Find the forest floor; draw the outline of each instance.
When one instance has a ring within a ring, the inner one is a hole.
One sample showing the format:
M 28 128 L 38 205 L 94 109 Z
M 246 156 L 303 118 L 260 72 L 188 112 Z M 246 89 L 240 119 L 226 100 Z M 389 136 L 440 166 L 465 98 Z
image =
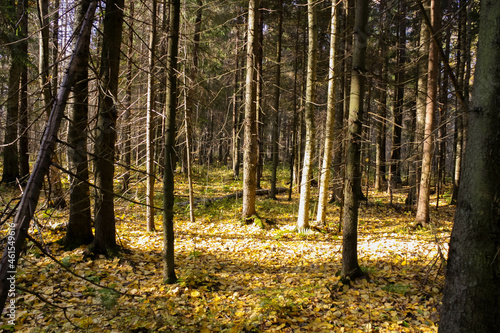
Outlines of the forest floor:
M 404 188 L 395 193 L 393 206 L 389 206 L 387 193 L 368 191 L 368 200 L 360 206 L 358 255 L 360 264 L 369 277 L 344 286 L 336 274 L 341 268 L 342 235 L 337 233 L 340 207 L 329 204 L 328 225 L 300 233 L 294 231 L 298 206 L 298 194 L 288 201 L 287 194 L 278 195 L 278 202 L 261 196 L 257 200 L 257 211 L 266 223 L 266 229 L 240 223 L 241 199 L 223 201 L 195 208 L 196 222 L 190 223 L 188 208 L 177 206 L 175 216 L 177 284 L 165 285 L 162 279 L 162 215 L 156 215 L 157 232 L 149 233 L 145 230 L 145 206 L 119 199 L 116 203 L 117 237 L 122 249 L 116 258 L 90 257 L 84 247 L 65 252 L 55 241 L 63 237 L 68 211 L 40 210 L 30 232 L 62 265 L 57 264 L 29 241 L 17 270 L 16 283 L 25 291 L 17 290 L 15 331 L 22 332 L 437 332 L 444 277 L 444 263 L 455 207 L 444 204 L 443 198 L 437 210 L 435 195 L 431 201 L 431 219 L 434 227 L 427 229 L 411 228 L 414 214 L 402 211 L 405 194 Z M 233 181 L 229 170 L 199 170 L 195 179 L 195 197 L 216 197 L 241 190 L 241 181 Z M 178 202 L 187 200 L 186 179 L 177 174 L 176 183 Z M 158 204 L 161 208 L 161 187 L 158 183 Z M 75 277 L 66 268 L 94 283 Z M 94 284 L 110 287 L 126 295 L 100 287 Z M 140 187 L 133 200 L 140 200 Z

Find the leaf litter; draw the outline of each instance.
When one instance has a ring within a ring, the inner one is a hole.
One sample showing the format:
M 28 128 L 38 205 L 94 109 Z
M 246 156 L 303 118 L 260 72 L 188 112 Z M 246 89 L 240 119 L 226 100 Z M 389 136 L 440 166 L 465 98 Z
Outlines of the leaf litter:
M 53 242 L 65 235 L 63 228 L 42 228 L 43 240 L 52 254 L 67 267 L 90 280 L 129 295 L 121 295 L 109 289 L 102 289 L 68 273 L 30 244 L 20 262 L 16 279 L 19 286 L 37 293 L 50 302 L 66 309 L 66 313 L 42 301 L 36 295 L 18 291 L 16 302 L 16 331 L 23 332 L 315 332 L 437 332 L 441 296 L 444 280 L 443 260 L 446 255 L 453 207 L 441 205 L 438 211 L 432 208 L 433 230 L 411 229 L 412 216 L 390 208 L 383 194 L 371 192 L 370 202 L 360 207 L 358 250 L 359 264 L 370 277 L 343 285 L 338 274 L 341 267 L 342 235 L 336 233 L 340 209 L 330 205 L 328 216 L 329 225 L 300 233 L 294 230 L 298 200 L 286 201 L 284 197 L 277 202 L 264 198 L 257 198 L 258 213 L 272 220 L 265 229 L 239 221 L 241 200 L 234 200 L 196 209 L 197 222 L 191 224 L 186 210 L 179 210 L 175 216 L 177 284 L 165 285 L 162 278 L 162 242 L 161 215 L 156 216 L 157 233 L 147 233 L 139 207 L 129 204 L 117 205 L 117 231 L 119 243 L 124 249 L 117 258 L 89 257 L 83 247 L 67 252 Z M 65 212 L 40 218 L 40 224 L 47 225 L 65 219 Z

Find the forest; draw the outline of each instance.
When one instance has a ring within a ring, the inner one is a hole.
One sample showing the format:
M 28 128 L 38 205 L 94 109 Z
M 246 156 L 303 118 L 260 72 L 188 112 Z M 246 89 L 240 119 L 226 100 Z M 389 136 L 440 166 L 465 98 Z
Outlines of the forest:
M 500 143 L 500 2 L 493 0 L 65 0 L 2 0 L 0 11 L 0 331 L 9 332 L 500 332 Z

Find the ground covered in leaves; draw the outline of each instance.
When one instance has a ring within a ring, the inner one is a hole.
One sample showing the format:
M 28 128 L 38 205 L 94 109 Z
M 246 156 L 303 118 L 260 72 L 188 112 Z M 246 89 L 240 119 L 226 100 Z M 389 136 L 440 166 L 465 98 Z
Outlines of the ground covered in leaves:
M 393 207 L 384 193 L 369 192 L 367 203 L 362 203 L 360 210 L 358 255 L 360 264 L 369 277 L 343 285 L 336 273 L 341 269 L 342 234 L 337 232 L 340 207 L 329 205 L 328 225 L 300 233 L 294 231 L 299 198 L 295 195 L 290 202 L 284 193 L 275 201 L 262 197 L 258 197 L 257 208 L 266 228 L 240 223 L 241 200 L 228 200 L 196 208 L 196 223 L 190 223 L 187 208 L 179 206 L 175 217 L 177 284 L 167 285 L 162 282 L 162 217 L 158 213 L 155 233 L 145 232 L 143 205 L 117 200 L 117 233 L 122 250 L 117 258 L 89 257 L 84 247 L 65 252 L 55 241 L 63 237 L 68 211 L 40 211 L 31 233 L 61 264 L 56 263 L 30 242 L 27 246 L 18 268 L 16 310 L 16 331 L 27 332 L 437 332 L 444 266 L 454 207 L 441 204 L 439 209 L 430 210 L 435 227 L 425 230 L 410 227 L 414 216 L 401 210 L 404 194 L 395 195 Z M 196 182 L 196 197 L 216 197 L 241 189 L 241 183 L 230 180 L 229 172 L 213 172 L 209 174 L 200 172 Z M 185 178 L 177 179 L 179 201 L 183 201 Z M 77 277 L 70 272 L 85 277 L 87 281 Z

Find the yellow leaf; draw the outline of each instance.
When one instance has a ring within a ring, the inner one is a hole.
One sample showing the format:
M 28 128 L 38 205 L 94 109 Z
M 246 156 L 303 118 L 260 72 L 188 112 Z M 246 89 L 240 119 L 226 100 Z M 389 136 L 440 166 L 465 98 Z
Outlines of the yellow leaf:
M 192 291 L 190 295 L 192 296 L 190 297 L 198 297 L 200 296 L 200 292 L 197 290 L 193 290 L 195 291 Z

